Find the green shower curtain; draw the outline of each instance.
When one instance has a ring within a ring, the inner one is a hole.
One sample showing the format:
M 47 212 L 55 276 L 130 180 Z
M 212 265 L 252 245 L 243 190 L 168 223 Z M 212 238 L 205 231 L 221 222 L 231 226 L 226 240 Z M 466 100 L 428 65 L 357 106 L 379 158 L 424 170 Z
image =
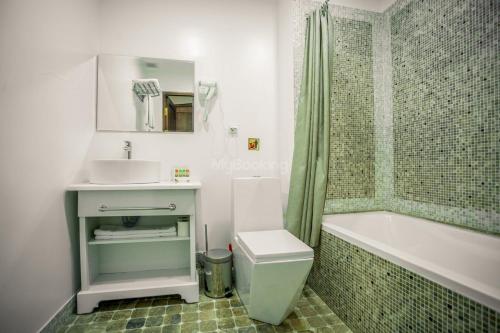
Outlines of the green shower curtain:
M 313 247 L 318 245 L 326 192 L 327 183 L 329 152 L 330 107 L 330 86 L 333 49 L 333 21 L 328 11 L 328 6 L 324 5 L 319 9 L 314 11 L 307 19 L 302 79 L 296 121 L 293 158 L 287 211 L 286 215 L 287 229 L 307 244 Z

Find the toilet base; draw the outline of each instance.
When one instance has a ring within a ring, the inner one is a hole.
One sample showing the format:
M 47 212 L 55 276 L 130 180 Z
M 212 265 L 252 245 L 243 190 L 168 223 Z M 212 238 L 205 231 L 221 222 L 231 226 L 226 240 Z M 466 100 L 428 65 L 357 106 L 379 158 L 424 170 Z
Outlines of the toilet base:
M 241 299 L 247 310 L 249 317 L 254 319 L 275 325 L 281 324 L 293 310 L 300 297 L 308 275 L 312 266 L 313 258 L 292 260 L 288 260 L 269 262 L 255 263 L 239 244 L 236 239 L 233 243 L 234 264 L 236 276 L 236 288 Z

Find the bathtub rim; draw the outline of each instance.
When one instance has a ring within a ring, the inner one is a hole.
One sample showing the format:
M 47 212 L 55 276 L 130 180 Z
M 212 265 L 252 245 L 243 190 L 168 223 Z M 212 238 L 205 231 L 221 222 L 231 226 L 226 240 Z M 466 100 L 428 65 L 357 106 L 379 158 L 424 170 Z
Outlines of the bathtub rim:
M 324 221 L 335 216 L 355 215 L 360 214 L 366 215 L 375 214 L 383 214 L 415 218 L 425 223 L 441 223 L 387 211 L 372 211 L 370 212 L 330 214 L 324 214 L 322 218 L 322 230 L 367 251 L 388 261 L 404 268 L 431 281 L 473 300 L 500 313 L 500 290 L 494 288 L 486 284 L 463 275 L 438 266 L 428 261 L 414 256 L 380 242 L 358 234 L 352 231 L 335 224 L 333 221 Z M 456 227 L 443 224 L 450 228 L 458 228 Z M 464 229 L 469 232 L 475 232 L 466 229 Z M 476 288 L 470 287 L 475 284 Z

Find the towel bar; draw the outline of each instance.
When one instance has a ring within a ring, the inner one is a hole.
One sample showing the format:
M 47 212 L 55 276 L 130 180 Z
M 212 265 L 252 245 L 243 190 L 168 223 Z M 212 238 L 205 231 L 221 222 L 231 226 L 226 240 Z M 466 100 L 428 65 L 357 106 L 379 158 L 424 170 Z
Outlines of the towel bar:
M 101 204 L 98 209 L 100 212 L 113 211 L 123 211 L 144 210 L 170 210 L 172 211 L 176 209 L 176 205 L 174 203 L 170 203 L 168 206 L 164 207 L 109 207 L 105 204 Z

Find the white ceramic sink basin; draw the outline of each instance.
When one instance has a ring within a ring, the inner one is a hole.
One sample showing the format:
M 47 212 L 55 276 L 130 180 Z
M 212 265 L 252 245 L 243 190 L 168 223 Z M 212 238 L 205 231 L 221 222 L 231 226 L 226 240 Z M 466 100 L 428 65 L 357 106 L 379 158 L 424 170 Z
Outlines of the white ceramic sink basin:
M 90 173 L 90 183 L 97 184 L 130 184 L 155 183 L 160 181 L 160 162 L 156 161 L 144 160 L 111 159 L 107 160 L 95 160 L 91 162 Z

